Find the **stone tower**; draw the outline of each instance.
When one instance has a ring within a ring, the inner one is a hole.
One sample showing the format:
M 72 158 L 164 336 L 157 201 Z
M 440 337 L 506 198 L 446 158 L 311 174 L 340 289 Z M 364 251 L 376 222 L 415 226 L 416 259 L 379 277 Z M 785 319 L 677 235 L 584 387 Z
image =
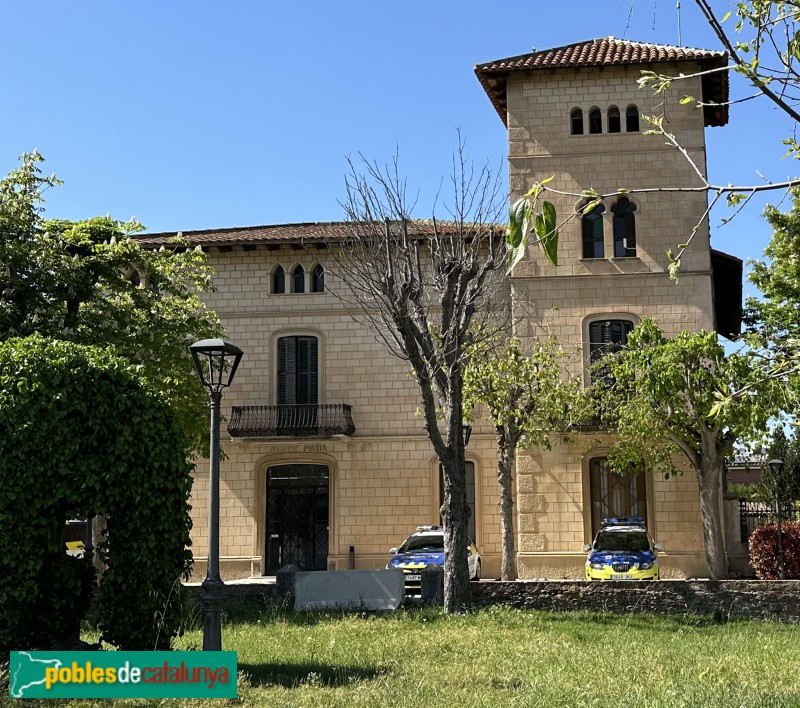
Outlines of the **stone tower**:
M 557 267 L 551 266 L 534 243 L 510 276 L 518 323 L 516 334 L 522 338 L 541 338 L 553 333 L 573 356 L 573 374 L 588 382 L 588 365 L 593 357 L 625 341 L 628 332 L 646 316 L 654 318 L 669 337 L 683 330 L 717 329 L 726 335 L 738 330 L 741 304 L 741 261 L 710 249 L 706 191 L 655 191 L 664 187 L 702 187 L 706 166 L 705 127 L 727 123 L 727 106 L 713 105 L 700 109 L 678 102 L 686 94 L 710 104 L 724 104 L 728 95 L 727 72 L 696 74 L 725 65 L 728 57 L 720 52 L 630 42 L 609 37 L 477 65 L 476 73 L 507 129 L 511 200 L 523 195 L 533 183 L 553 177 L 547 198 L 556 204 L 560 229 Z M 644 515 L 651 533 L 673 553 L 663 560 L 666 569 L 677 574 L 702 574 L 704 565 L 697 488 L 693 473 L 667 482 L 642 475 L 621 480 L 606 470 L 602 443 L 587 451 L 588 438 L 550 451 L 518 455 L 519 575 L 536 577 L 572 575 L 583 559 L 582 549 L 605 515 Z M 636 85 L 642 70 L 686 76 L 661 96 Z M 669 281 L 667 251 L 686 241 L 695 228 L 695 237 L 681 261 L 679 282 Z M 590 188 L 607 195 L 623 189 L 648 191 L 610 197 L 584 215 L 582 192 Z M 644 117 L 664 115 L 664 128 L 675 137 L 692 162 L 660 135 L 651 135 Z

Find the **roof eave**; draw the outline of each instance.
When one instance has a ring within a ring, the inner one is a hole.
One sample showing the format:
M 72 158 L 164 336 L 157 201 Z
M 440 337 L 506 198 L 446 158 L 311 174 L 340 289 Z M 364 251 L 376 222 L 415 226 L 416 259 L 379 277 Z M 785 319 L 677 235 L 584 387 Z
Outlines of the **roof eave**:
M 548 67 L 538 68 L 528 67 L 497 70 L 488 67 L 499 62 L 484 63 L 474 67 L 475 74 L 505 126 L 508 127 L 507 110 L 507 81 L 511 73 L 546 71 L 574 70 L 585 68 L 603 68 L 612 66 L 639 67 L 653 67 L 656 63 L 625 63 L 617 62 L 580 66 Z M 727 71 L 719 71 L 703 76 L 703 102 L 713 104 L 704 107 L 704 126 L 709 127 L 725 126 L 728 121 L 729 76 Z M 695 63 L 703 71 L 720 68 L 727 65 L 728 53 L 720 53 L 718 57 L 702 59 L 688 59 L 657 63 Z

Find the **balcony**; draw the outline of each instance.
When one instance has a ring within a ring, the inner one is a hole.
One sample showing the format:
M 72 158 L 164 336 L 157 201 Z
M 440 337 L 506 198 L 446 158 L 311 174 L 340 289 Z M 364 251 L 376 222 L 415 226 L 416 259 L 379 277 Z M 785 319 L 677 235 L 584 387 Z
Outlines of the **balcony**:
M 233 406 L 231 420 L 228 426 L 228 433 L 235 438 L 296 437 L 332 437 L 338 435 L 352 436 L 356 430 L 351 415 L 351 406 L 346 404 L 317 404 L 309 405 L 237 406 Z

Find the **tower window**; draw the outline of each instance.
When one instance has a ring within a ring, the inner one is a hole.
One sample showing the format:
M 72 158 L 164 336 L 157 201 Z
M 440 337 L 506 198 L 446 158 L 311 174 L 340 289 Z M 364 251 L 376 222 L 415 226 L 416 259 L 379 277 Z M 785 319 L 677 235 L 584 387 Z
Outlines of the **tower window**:
M 583 258 L 604 258 L 604 244 L 603 221 L 602 215 L 606 209 L 602 204 L 598 204 L 587 213 L 582 216 L 581 222 L 582 226 Z
M 626 132 L 639 132 L 640 128 L 639 113 L 638 109 L 635 105 L 631 105 L 626 110 Z
M 620 198 L 612 208 L 613 218 L 614 252 L 614 257 L 636 257 L 636 241 L 635 218 L 634 213 L 636 209 L 636 205 L 627 198 Z
M 571 135 L 584 135 L 583 114 L 581 108 L 574 108 L 571 112 L 570 116 L 571 126 Z
M 602 118 L 600 109 L 594 106 L 589 113 L 589 130 L 590 134 L 602 134 Z
M 611 106 L 608 110 L 608 133 L 621 133 L 621 120 L 619 108 L 616 106 Z
M 604 320 L 592 322 L 589 326 L 590 359 L 592 363 L 599 361 L 603 356 L 617 352 L 627 343 L 627 338 L 634 327 L 632 320 Z

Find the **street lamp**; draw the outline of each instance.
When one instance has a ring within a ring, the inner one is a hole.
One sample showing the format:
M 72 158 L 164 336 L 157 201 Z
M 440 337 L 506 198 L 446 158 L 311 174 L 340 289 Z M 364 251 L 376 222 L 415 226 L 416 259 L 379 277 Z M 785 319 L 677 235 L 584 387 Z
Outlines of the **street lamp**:
M 209 520 L 209 546 L 206 578 L 202 584 L 204 613 L 203 651 L 221 651 L 221 613 L 224 596 L 223 591 L 224 585 L 219 572 L 219 475 L 220 407 L 223 388 L 230 386 L 243 354 L 241 349 L 223 339 L 209 339 L 196 342 L 189 347 L 202 384 L 209 389 L 211 417 L 210 435 Z
M 784 466 L 784 462 L 779 459 L 772 459 L 767 464 L 770 472 L 775 500 L 776 514 L 777 538 L 777 554 L 779 577 L 782 581 L 786 579 L 783 549 L 782 542 L 782 518 L 780 492 L 780 484 L 782 473 Z
M 472 426 L 466 423 L 462 425 L 462 431 L 464 446 L 465 448 L 468 444 L 471 436 L 472 430 Z

